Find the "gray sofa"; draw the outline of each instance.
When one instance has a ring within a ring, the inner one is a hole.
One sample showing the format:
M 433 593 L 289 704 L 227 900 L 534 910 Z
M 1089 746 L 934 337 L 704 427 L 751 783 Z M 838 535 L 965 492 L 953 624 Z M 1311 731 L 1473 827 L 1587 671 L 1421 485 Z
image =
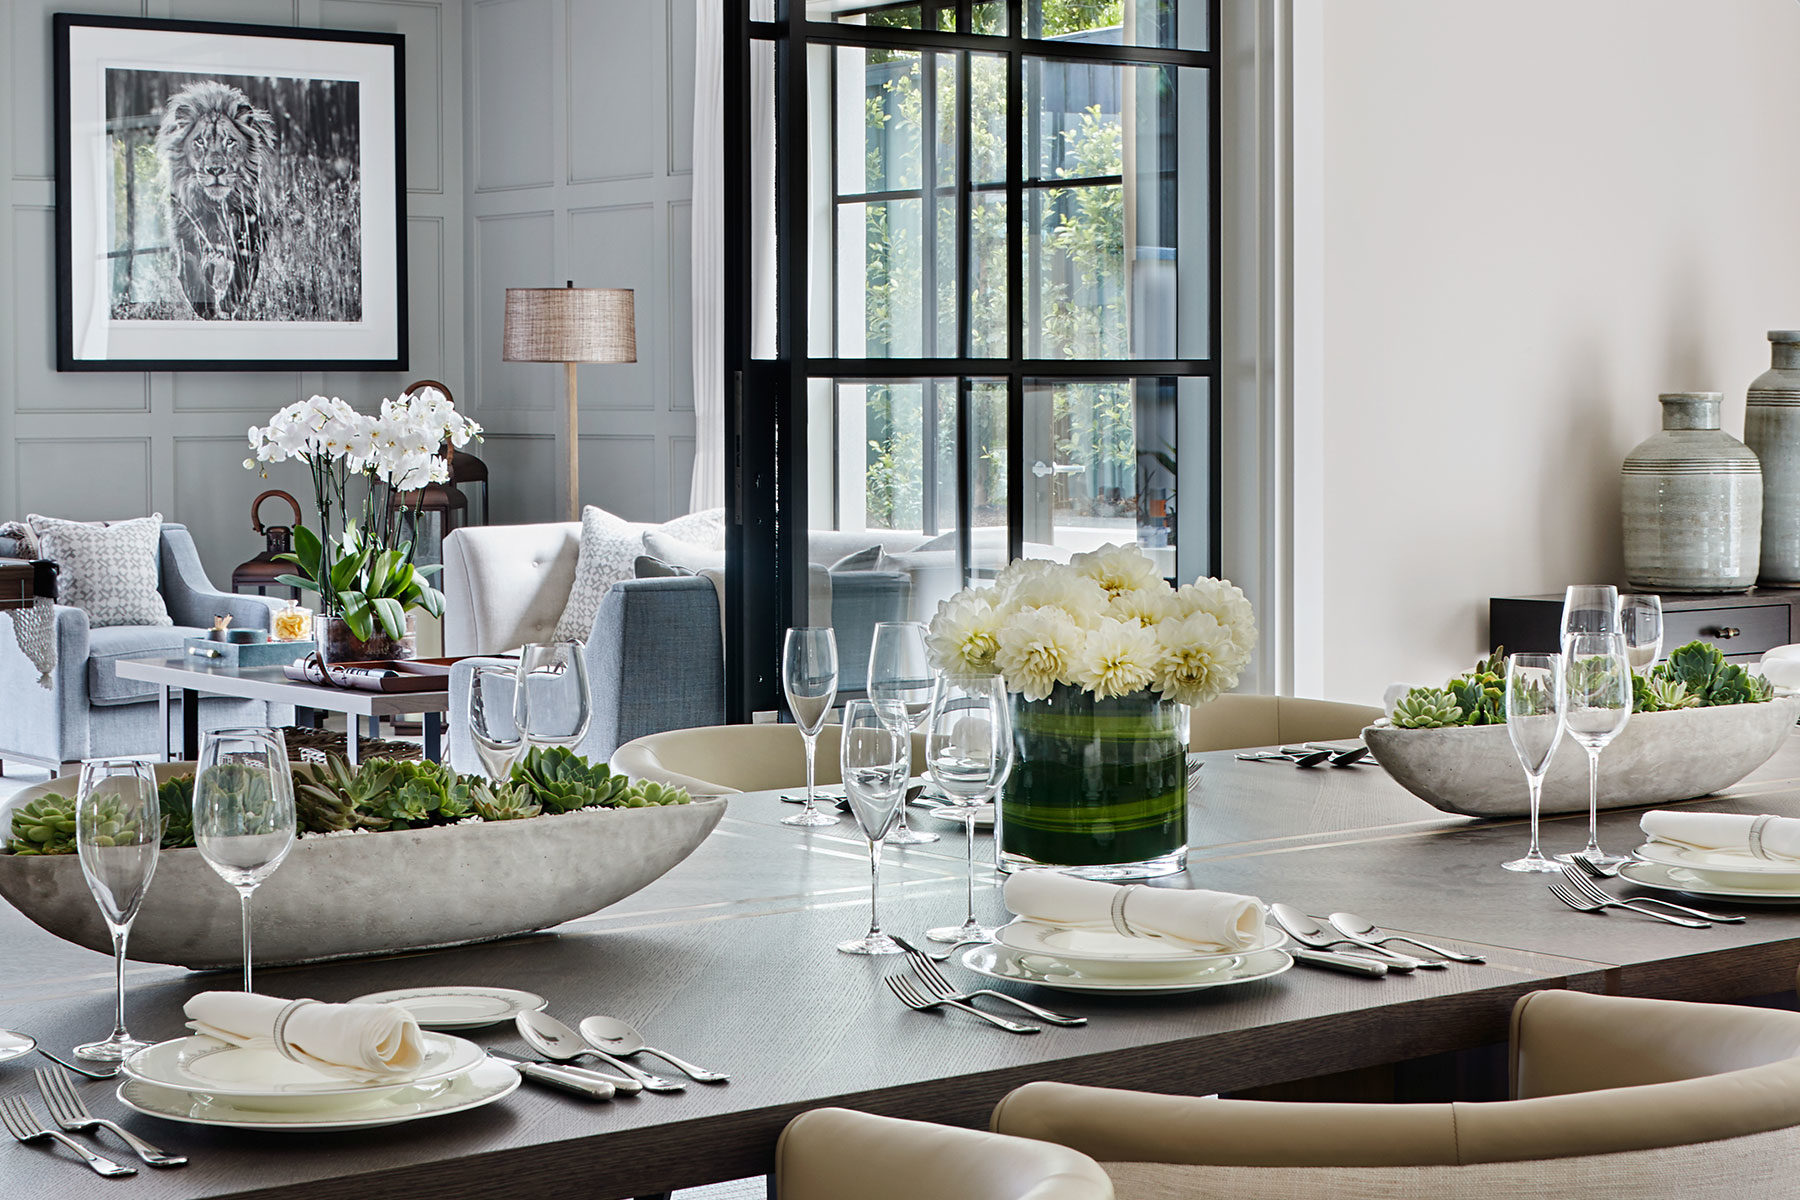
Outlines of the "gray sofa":
M 17 644 L 10 620 L 0 616 L 0 762 L 19 761 L 59 772 L 82 759 L 126 755 L 162 755 L 170 743 L 169 733 L 180 729 L 180 697 L 170 703 L 169 728 L 161 725 L 157 686 L 119 678 L 115 668 L 120 659 L 181 655 L 184 639 L 211 627 L 215 613 L 231 613 L 234 627 L 269 629 L 276 601 L 221 592 L 208 580 L 191 537 L 182 524 L 164 524 L 161 529 L 159 588 L 174 624 L 169 626 L 116 626 L 92 628 L 85 610 L 59 605 L 53 610 L 58 662 L 48 690 L 39 684 L 39 673 Z M 201 699 L 200 728 L 291 723 L 292 708 L 217 697 Z M 11 539 L 0 538 L 0 557 L 18 556 L 22 549 Z

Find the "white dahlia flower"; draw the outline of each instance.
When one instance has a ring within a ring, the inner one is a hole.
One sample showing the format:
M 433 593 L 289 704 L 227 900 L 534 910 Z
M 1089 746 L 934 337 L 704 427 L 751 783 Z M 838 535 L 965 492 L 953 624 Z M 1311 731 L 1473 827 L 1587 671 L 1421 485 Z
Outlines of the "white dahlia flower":
M 1059 608 L 1047 606 L 1012 613 L 999 631 L 996 663 L 1010 688 L 1033 700 L 1046 699 L 1057 684 L 1073 682 L 1077 662 L 1084 649 L 1086 638 L 1084 630 Z
M 1108 544 L 1094 551 L 1075 554 L 1069 564 L 1076 574 L 1095 581 L 1107 592 L 1109 598 L 1150 587 L 1161 582 L 1155 562 L 1135 546 Z
M 1234 638 L 1232 629 L 1207 612 L 1197 611 L 1191 615 L 1162 622 L 1153 633 L 1161 652 L 1156 685 L 1164 697 L 1190 706 L 1206 702 L 1235 687 L 1250 654 Z
M 1074 682 L 1090 690 L 1099 698 L 1122 696 L 1144 689 L 1154 681 L 1161 656 L 1155 632 L 1142 626 L 1108 618 L 1088 633 L 1085 647 Z
M 992 605 L 985 590 L 966 589 L 941 602 L 928 628 L 927 643 L 934 663 L 942 670 L 953 674 L 990 673 L 996 670 L 995 659 L 1002 616 Z

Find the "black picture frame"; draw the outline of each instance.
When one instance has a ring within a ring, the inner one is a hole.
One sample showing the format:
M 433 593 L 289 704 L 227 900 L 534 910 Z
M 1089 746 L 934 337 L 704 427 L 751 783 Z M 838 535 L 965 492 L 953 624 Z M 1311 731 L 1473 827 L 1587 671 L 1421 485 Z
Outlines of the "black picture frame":
M 396 33 L 60 13 L 53 19 L 57 232 L 57 369 L 61 371 L 403 371 L 408 369 L 404 36 Z M 260 179 L 245 154 L 263 155 Z M 134 202 L 140 189 L 149 197 L 139 217 Z

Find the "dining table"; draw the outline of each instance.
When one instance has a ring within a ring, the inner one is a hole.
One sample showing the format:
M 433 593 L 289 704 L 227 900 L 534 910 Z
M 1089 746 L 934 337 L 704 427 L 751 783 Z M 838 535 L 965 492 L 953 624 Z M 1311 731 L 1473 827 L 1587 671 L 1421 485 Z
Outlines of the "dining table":
M 779 1132 L 798 1113 L 824 1105 L 981 1128 L 1006 1092 L 1036 1079 L 1194 1095 L 1242 1092 L 1504 1044 L 1513 1003 L 1543 987 L 1699 1001 L 1779 1003 L 1800 964 L 1800 907 L 1701 905 L 1746 913 L 1745 923 L 1682 929 L 1627 913 L 1576 913 L 1549 893 L 1548 878 L 1501 870 L 1526 844 L 1523 819 L 1484 821 L 1440 812 L 1406 792 L 1377 765 L 1305 768 L 1206 753 L 1191 789 L 1188 871 L 1159 883 L 1245 893 L 1321 915 L 1350 910 L 1388 928 L 1484 955 L 1487 961 L 1370 979 L 1301 966 L 1270 979 L 1176 995 L 1077 995 L 1007 981 L 993 986 L 1090 1021 L 1018 1037 L 955 1012 L 912 1012 L 881 984 L 905 959 L 840 955 L 834 946 L 868 927 L 868 846 L 849 819 L 812 831 L 780 824 L 792 808 L 775 793 L 735 794 L 719 827 L 691 856 L 652 885 L 596 914 L 543 933 L 451 949 L 258 969 L 259 991 L 335 1002 L 386 989 L 445 984 L 504 986 L 539 993 L 565 1022 L 603 1013 L 634 1024 L 649 1042 L 732 1077 L 729 1082 L 596 1102 L 531 1085 L 479 1110 L 377 1129 L 327 1133 L 248 1132 L 166 1122 L 127 1111 L 108 1082 L 81 1081 L 80 1093 L 93 1111 L 190 1158 L 190 1165 L 101 1182 L 65 1152 L 0 1143 L 0 1182 L 8 1195 L 107 1194 L 139 1200 L 185 1197 L 435 1200 L 501 1196 L 591 1200 L 641 1196 L 768 1173 Z M 57 1055 L 111 1028 L 112 959 L 61 941 L 0 904 L 0 1026 L 26 1032 Z M 887 849 L 880 890 L 883 925 L 906 936 L 960 918 L 964 902 L 963 825 L 920 812 L 913 824 L 943 833 L 939 843 Z M 131 962 L 126 970 L 127 1014 L 133 1034 L 153 1040 L 183 1035 L 182 1003 L 199 991 L 237 986 L 237 976 Z M 1682 807 L 1800 816 L 1800 742 L 1791 737 L 1774 758 L 1730 790 Z M 1006 919 L 989 839 L 980 835 L 976 908 L 985 921 Z M 1601 845 L 1623 851 L 1638 844 L 1636 809 L 1601 813 Z M 1547 852 L 1581 848 L 1586 813 L 1544 819 Z M 31 1056 L 0 1065 L 0 1095 L 35 1095 Z M 464 1034 L 493 1050 L 530 1053 L 510 1024 Z M 961 986 L 988 985 L 953 960 L 943 970 Z

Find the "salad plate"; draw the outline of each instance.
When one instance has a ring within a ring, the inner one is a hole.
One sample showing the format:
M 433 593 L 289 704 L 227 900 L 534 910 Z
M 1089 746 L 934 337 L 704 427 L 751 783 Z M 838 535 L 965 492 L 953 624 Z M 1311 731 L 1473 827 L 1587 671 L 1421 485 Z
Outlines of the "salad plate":
M 1646 889 L 1731 901 L 1735 903 L 1765 905 L 1800 905 L 1800 880 L 1788 882 L 1782 887 L 1767 885 L 1747 888 L 1723 883 L 1686 869 L 1652 862 L 1631 861 L 1622 865 L 1618 871 L 1619 878 Z
M 1176 995 L 1258 981 L 1278 976 L 1292 967 L 1293 959 L 1281 949 L 1265 949 L 1248 953 L 1212 956 L 1178 976 L 1128 979 L 1090 975 L 1066 963 L 1036 955 L 1020 955 L 1000 945 L 980 945 L 963 952 L 960 962 L 970 970 L 992 979 L 1030 983 L 1053 990 L 1089 994 Z
M 307 1109 L 342 1106 L 347 1102 L 373 1099 L 393 1090 L 432 1084 L 465 1075 L 485 1061 L 485 1051 L 472 1043 L 440 1033 L 424 1032 L 426 1056 L 418 1072 L 402 1078 L 367 1081 L 347 1079 L 290 1059 L 273 1048 L 244 1048 L 199 1034 L 163 1042 L 129 1055 L 121 1065 L 121 1073 L 132 1080 L 178 1092 L 199 1094 L 216 1100 L 231 1099 L 238 1107 Z
M 510 1021 L 522 1012 L 544 1010 L 548 1003 L 544 997 L 527 991 L 495 987 L 451 985 L 395 989 L 356 997 L 350 1003 L 393 1004 L 411 1013 L 422 1029 L 451 1030 L 479 1028 Z
M 119 1084 L 117 1098 L 138 1113 L 184 1123 L 260 1131 L 313 1133 L 370 1128 L 447 1115 L 478 1108 L 504 1098 L 519 1087 L 522 1077 L 511 1067 L 486 1059 L 457 1079 L 383 1090 L 364 1103 L 348 1109 L 276 1111 L 252 1107 L 232 1098 L 201 1095 L 131 1079 Z
M 1651 841 L 1635 849 L 1636 857 L 1648 862 L 1683 869 L 1716 883 L 1737 888 L 1787 890 L 1800 889 L 1800 861 L 1774 861 L 1756 856 L 1745 850 L 1698 849 L 1670 843 Z

